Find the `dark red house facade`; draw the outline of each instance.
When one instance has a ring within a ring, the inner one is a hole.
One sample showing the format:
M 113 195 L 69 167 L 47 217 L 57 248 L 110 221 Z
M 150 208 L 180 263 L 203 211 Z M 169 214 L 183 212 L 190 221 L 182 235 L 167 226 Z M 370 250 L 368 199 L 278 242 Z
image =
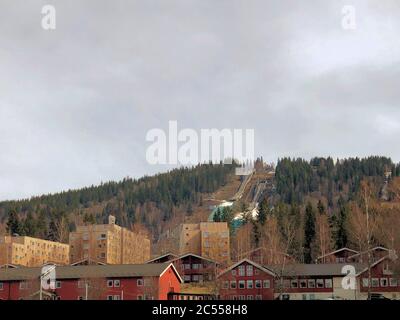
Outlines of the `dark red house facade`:
M 218 270 L 219 264 L 215 261 L 195 254 L 189 253 L 181 256 L 171 261 L 181 275 L 185 283 L 202 283 L 204 282 L 215 281 Z
M 379 293 L 388 298 L 393 299 L 400 299 L 400 271 L 397 262 L 397 264 L 387 256 L 377 261 L 372 265 L 371 270 L 371 280 L 370 293 Z M 359 275 L 360 281 L 360 291 L 364 297 L 368 296 L 369 279 L 368 272 L 368 268 L 364 268 Z
M 244 259 L 230 267 L 218 275 L 218 279 L 217 283 L 219 290 L 219 298 L 223 300 L 270 300 L 274 299 L 274 280 L 275 276 L 274 272 L 248 259 Z

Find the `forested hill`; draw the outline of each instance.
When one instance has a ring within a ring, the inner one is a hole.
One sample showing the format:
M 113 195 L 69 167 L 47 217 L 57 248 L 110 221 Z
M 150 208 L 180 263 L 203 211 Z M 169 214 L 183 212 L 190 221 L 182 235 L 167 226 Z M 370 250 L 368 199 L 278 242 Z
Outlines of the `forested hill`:
M 385 173 L 391 172 L 392 177 L 396 176 L 400 176 L 400 164 L 394 164 L 390 158 L 374 156 L 366 158 L 351 158 L 335 161 L 331 158 L 314 158 L 309 161 L 299 158 L 295 159 L 287 158 L 280 159 L 277 164 L 275 177 L 276 183 L 276 189 L 281 201 L 291 204 L 297 203 L 300 204 L 304 202 L 304 197 L 317 192 L 316 196 L 326 198 L 328 206 L 332 207 L 340 197 L 346 200 L 351 200 L 357 193 L 359 189 L 361 181 L 365 178 L 374 179 L 376 188 L 379 190 L 385 180 Z
M 66 241 L 65 234 L 62 229 L 73 230 L 77 223 L 104 223 L 109 213 L 116 215 L 117 223 L 123 226 L 131 226 L 138 223 L 147 227 L 152 233 L 156 232 L 162 222 L 170 219 L 177 208 L 185 207 L 188 214 L 190 214 L 192 206 L 201 205 L 202 195 L 213 192 L 226 183 L 229 175 L 234 172 L 234 165 L 223 165 L 204 164 L 191 168 L 184 168 L 176 169 L 166 173 L 135 179 L 127 178 L 119 182 L 110 182 L 77 190 L 71 190 L 55 194 L 46 195 L 25 200 L 0 202 L 0 223 L 9 232 L 40 237 L 55 240 Z

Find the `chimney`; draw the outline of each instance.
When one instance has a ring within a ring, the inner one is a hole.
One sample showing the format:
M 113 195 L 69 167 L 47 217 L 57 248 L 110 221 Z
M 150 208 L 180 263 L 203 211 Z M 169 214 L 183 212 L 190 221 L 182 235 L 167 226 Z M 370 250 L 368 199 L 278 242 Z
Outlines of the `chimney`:
M 109 215 L 108 220 L 108 224 L 113 225 L 114 225 L 116 220 L 115 216 L 111 215 Z

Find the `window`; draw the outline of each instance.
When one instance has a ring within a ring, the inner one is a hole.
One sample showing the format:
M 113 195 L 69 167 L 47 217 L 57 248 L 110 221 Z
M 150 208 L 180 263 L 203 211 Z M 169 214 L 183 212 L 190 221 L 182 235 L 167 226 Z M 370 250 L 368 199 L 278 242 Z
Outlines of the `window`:
M 114 280 L 114 287 L 120 287 L 120 280 Z
M 120 296 L 118 295 L 114 295 L 113 298 L 113 300 L 120 300 Z
M 328 288 L 332 288 L 333 286 L 332 279 L 325 279 L 325 287 Z
M 231 272 L 232 276 L 236 276 L 236 271 L 234 268 Z
M 105 240 L 107 237 L 107 235 L 105 234 L 101 234 L 99 238 L 101 240 Z
M 307 294 L 302 294 L 302 300 L 307 300 Z
M 270 288 L 270 280 L 264 280 L 263 283 L 263 288 L 268 289 Z
M 247 300 L 254 300 L 254 299 L 253 295 L 247 295 Z
M 303 279 L 302 278 L 299 282 L 300 286 L 300 288 L 307 288 L 307 280 Z
M 313 279 L 309 279 L 308 282 L 308 287 L 311 288 L 315 288 L 315 280 Z
M 0 290 L 3 290 L 4 286 L 3 283 L 0 282 Z
M 246 269 L 247 275 L 248 276 L 253 276 L 253 266 L 251 265 L 247 265 Z
M 185 268 L 186 270 L 190 270 L 191 269 L 191 265 L 189 264 L 185 264 Z
M 310 294 L 309 297 L 310 300 L 315 300 L 315 294 Z
M 391 278 L 390 277 L 389 282 L 390 287 L 397 287 L 398 284 L 397 279 L 393 278 Z M 0 283 L 0 287 L 1 289 L 1 285 Z
M 84 296 L 78 296 L 77 300 L 84 300 L 83 297 Z
M 363 277 L 362 282 L 363 287 L 368 287 L 368 282 L 369 284 L 368 278 L 364 278 Z
M 243 265 L 239 266 L 239 276 L 245 276 L 245 267 L 246 266 Z
M 379 287 L 379 279 L 377 278 L 372 278 L 371 283 L 373 288 L 374 287 Z
M 143 300 L 143 296 L 142 295 L 138 295 L 137 298 L 137 300 Z
M 192 269 L 197 270 L 198 270 L 200 265 L 198 264 L 192 264 Z
M 259 271 L 256 267 L 254 270 L 254 274 L 257 275 L 259 275 Z
M 192 279 L 194 282 L 198 282 L 199 280 L 199 275 L 192 275 Z
M 247 289 L 253 289 L 253 280 L 247 280 Z
M 230 288 L 232 289 L 236 289 L 237 288 L 237 284 L 236 281 L 231 281 L 230 284 Z
M 324 279 L 318 279 L 317 278 L 316 283 L 317 288 L 324 288 Z
M 255 280 L 255 288 L 262 288 L 262 284 L 261 280 Z
M 224 281 L 223 284 L 223 289 L 228 289 L 229 287 L 229 282 L 228 281 Z
M 184 281 L 186 282 L 190 282 L 191 280 L 191 276 L 189 275 L 184 275 Z
M 245 289 L 245 281 L 244 280 L 240 280 L 238 283 L 239 289 Z
M 243 295 L 239 295 L 239 300 L 245 300 L 245 296 Z
M 56 281 L 56 288 L 61 288 L 61 281 Z
M 107 287 L 113 287 L 113 280 L 107 280 Z
M 143 286 L 143 279 L 137 279 L 137 286 Z
M 298 288 L 298 280 L 291 280 L 291 288 Z
M 382 287 L 386 287 L 388 286 L 388 282 L 387 278 L 380 278 L 380 286 Z
M 255 300 L 262 300 L 262 295 L 256 295 L 255 298 Z
M 107 300 L 113 300 L 113 296 L 111 295 L 107 295 Z

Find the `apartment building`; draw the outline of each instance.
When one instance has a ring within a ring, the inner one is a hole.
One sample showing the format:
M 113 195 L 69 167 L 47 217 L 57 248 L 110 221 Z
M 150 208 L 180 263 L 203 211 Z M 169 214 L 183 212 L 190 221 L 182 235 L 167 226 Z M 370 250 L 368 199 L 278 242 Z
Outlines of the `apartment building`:
M 210 259 L 227 266 L 230 262 L 230 246 L 229 229 L 226 222 L 202 222 L 195 224 L 183 224 L 180 226 L 179 249 L 179 253 L 182 254 L 190 253 Z
M 69 238 L 70 248 L 70 260 L 71 264 L 77 263 L 84 260 L 89 261 L 99 262 L 107 264 L 132 264 L 143 263 L 150 259 L 150 240 L 142 235 L 116 225 L 114 216 L 109 216 L 108 224 L 96 225 L 78 226 L 76 231 L 71 233 Z
M 0 265 L 17 265 L 31 267 L 41 266 L 46 263 L 52 263 L 60 265 L 69 264 L 69 245 L 25 236 L 4 236 L 0 238 Z

